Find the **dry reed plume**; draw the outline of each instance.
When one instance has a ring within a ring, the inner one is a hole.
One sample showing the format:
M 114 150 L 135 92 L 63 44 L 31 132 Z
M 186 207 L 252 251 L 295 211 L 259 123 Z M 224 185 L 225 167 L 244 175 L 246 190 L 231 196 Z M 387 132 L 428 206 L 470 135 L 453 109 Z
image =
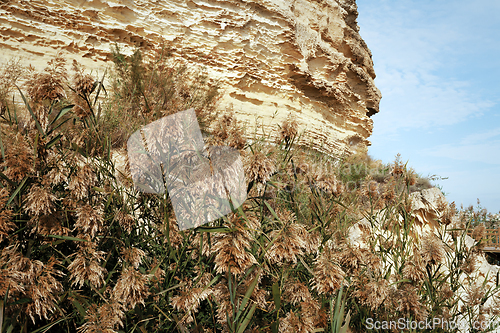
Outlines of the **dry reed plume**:
M 294 144 L 300 135 L 296 121 L 290 116 L 266 137 L 252 137 L 231 112 L 217 112 L 218 88 L 204 73 L 170 60 L 168 46 L 145 53 L 138 50 L 127 57 L 117 47 L 113 51 L 115 66 L 110 77 L 111 86 L 104 89 L 102 78 L 90 74 L 75 61 L 68 73 L 64 58 L 56 57 L 41 74 L 10 61 L 0 72 L 1 162 L 0 223 L 0 330 L 24 333 L 49 329 L 60 332 L 237 332 L 339 332 L 343 324 L 354 332 L 363 332 L 366 318 L 411 318 L 422 320 L 433 317 L 467 320 L 499 316 L 498 291 L 494 277 L 481 277 L 478 271 L 485 232 L 484 225 L 472 225 L 487 214 L 466 210 L 457 215 L 456 208 L 443 202 L 436 209 L 436 220 L 425 233 L 418 231 L 411 193 L 428 187 L 427 182 L 398 158 L 388 165 L 372 160 L 364 151 L 350 156 L 326 156 Z M 248 201 L 225 217 L 193 229 L 179 230 L 169 194 L 142 193 L 134 189 L 129 170 L 118 168 L 113 157 L 140 126 L 192 106 L 209 144 L 236 147 L 244 158 Z M 9 95 L 20 76 L 26 72 L 31 74 L 22 90 L 24 106 L 11 105 Z M 351 236 L 356 229 L 360 232 L 354 241 Z M 464 241 L 470 228 L 473 237 Z

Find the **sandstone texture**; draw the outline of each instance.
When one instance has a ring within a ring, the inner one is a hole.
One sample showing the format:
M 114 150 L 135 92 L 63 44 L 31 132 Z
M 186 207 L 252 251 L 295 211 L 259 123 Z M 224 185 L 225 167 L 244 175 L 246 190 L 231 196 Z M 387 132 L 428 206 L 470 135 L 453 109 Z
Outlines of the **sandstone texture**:
M 109 0 L 28 0 L 0 0 L 0 64 L 13 57 L 22 57 L 22 62 L 40 69 L 58 52 L 62 52 L 69 60 L 76 59 L 86 66 L 100 72 L 111 65 L 110 59 L 111 47 L 116 41 L 125 52 L 132 52 L 135 47 L 152 47 L 164 40 L 171 41 L 175 57 L 195 66 L 205 68 L 211 78 L 220 81 L 224 94 L 220 106 L 231 108 L 238 118 L 248 123 L 250 133 L 255 125 L 262 125 L 266 132 L 278 126 L 289 114 L 293 115 L 306 134 L 300 140 L 316 149 L 332 154 L 348 152 L 368 145 L 373 125 L 370 116 L 378 112 L 381 94 L 374 84 L 375 75 L 370 51 L 360 36 L 357 22 L 357 7 L 354 0 L 168 0 Z

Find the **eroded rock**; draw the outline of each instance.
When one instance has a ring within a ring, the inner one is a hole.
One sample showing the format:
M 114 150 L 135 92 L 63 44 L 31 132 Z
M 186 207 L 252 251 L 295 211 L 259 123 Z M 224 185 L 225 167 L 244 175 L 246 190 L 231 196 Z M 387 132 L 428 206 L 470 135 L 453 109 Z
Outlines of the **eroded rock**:
M 0 3 L 0 58 L 2 63 L 14 56 L 22 56 L 24 64 L 31 64 L 40 70 L 59 50 L 70 59 L 76 59 L 89 68 L 98 69 L 110 65 L 110 48 L 116 42 L 128 53 L 135 47 L 151 47 L 159 44 L 162 39 L 171 41 L 175 57 L 197 66 L 205 67 L 210 77 L 220 81 L 225 92 L 220 105 L 231 107 L 237 116 L 252 126 L 258 122 L 266 130 L 275 128 L 292 112 L 301 128 L 307 130 L 301 141 L 329 154 L 353 151 L 356 147 L 369 145 L 368 137 L 373 133 L 371 116 L 378 111 L 381 94 L 374 84 L 375 75 L 370 51 L 360 36 L 357 22 L 357 8 L 354 0 L 329 0 L 320 2 L 309 0 L 285 1 L 187 0 L 158 1 L 150 0 L 91 0 L 34 1 L 12 0 Z

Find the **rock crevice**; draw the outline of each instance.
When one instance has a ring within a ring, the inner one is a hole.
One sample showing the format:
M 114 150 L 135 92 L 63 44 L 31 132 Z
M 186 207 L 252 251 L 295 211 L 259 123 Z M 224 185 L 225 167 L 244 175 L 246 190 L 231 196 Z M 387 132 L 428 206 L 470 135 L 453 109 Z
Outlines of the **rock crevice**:
M 333 154 L 352 151 L 359 146 L 368 146 L 373 124 L 370 116 L 377 112 L 381 95 L 374 83 L 375 75 L 370 51 L 360 35 L 357 23 L 357 7 L 354 0 L 306 0 L 284 1 L 248 0 L 179 0 L 165 1 L 143 0 L 130 1 L 110 0 L 64 0 L 60 1 L 44 0 L 33 1 L 14 0 L 0 4 L 0 46 L 2 63 L 12 57 L 21 56 L 25 62 L 41 69 L 59 50 L 90 68 L 98 69 L 110 65 L 111 46 L 116 42 L 128 53 L 136 47 L 150 48 L 166 40 L 171 41 L 174 56 L 192 65 L 205 67 L 210 77 L 219 81 L 225 93 L 220 105 L 231 107 L 238 117 L 252 125 L 257 121 L 267 131 L 278 126 L 290 113 L 294 115 L 300 127 L 306 130 L 301 142 L 316 149 Z

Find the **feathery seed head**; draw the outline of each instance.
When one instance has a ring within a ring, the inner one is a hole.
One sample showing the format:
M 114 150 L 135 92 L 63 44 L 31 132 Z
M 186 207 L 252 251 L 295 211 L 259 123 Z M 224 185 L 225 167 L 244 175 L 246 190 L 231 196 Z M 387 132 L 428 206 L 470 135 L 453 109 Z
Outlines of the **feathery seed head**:
M 26 197 L 26 202 L 25 211 L 34 215 L 35 216 L 39 216 L 43 214 L 47 215 L 52 213 L 55 209 L 54 202 L 58 199 L 44 187 L 38 185 L 34 185 Z
M 83 233 L 88 235 L 93 238 L 102 231 L 103 225 L 103 209 L 102 205 L 94 206 L 89 204 L 85 204 L 85 205 L 78 207 L 76 211 L 77 220 L 75 224 L 75 227 L 80 229 Z
M 45 100 L 54 101 L 58 101 L 66 96 L 63 86 L 63 83 L 67 80 L 66 61 L 59 53 L 56 57 L 48 62 L 48 66 L 45 68 L 43 73 L 31 73 L 30 78 L 26 83 L 28 95 L 36 104 Z
M 111 302 L 109 303 L 105 303 L 99 306 L 92 304 L 87 311 L 85 318 L 86 322 L 78 328 L 78 332 L 83 333 L 117 333 L 119 327 L 123 327 L 123 319 L 125 315 L 121 305 L 116 302 Z
M 14 230 L 16 225 L 11 221 L 12 215 L 12 210 L 6 206 L 9 196 L 9 192 L 5 187 L 0 190 L 0 245 L 4 239 L 8 237 L 10 231 Z
M 71 280 L 73 280 L 72 285 L 76 285 L 81 288 L 87 279 L 95 288 L 100 288 L 103 284 L 105 275 L 108 271 L 100 265 L 100 262 L 104 260 L 105 252 L 96 250 L 97 244 L 90 242 L 80 247 L 73 261 L 68 267 L 70 274 Z
M 423 255 L 425 261 L 431 264 L 436 264 L 441 262 L 444 259 L 445 253 L 443 242 L 432 233 L 428 233 L 427 235 L 422 238 L 422 246 L 421 251 Z
M 123 270 L 113 290 L 113 298 L 117 301 L 124 305 L 125 309 L 129 310 L 134 308 L 139 303 L 145 306 L 145 299 L 149 296 L 148 279 L 148 275 L 142 274 L 130 266 Z
M 18 132 L 8 131 L 7 134 L 10 138 L 5 151 L 5 159 L 0 165 L 2 168 L 6 167 L 7 169 L 3 172 L 8 178 L 17 182 L 21 181 L 25 177 L 29 174 L 34 172 L 33 163 L 34 158 L 33 151 L 27 143 L 23 135 Z
M 142 260 L 146 253 L 142 250 L 138 248 L 131 247 L 126 249 L 125 248 L 122 252 L 122 256 L 124 257 L 124 260 L 134 267 L 137 270 L 142 262 Z
M 299 302 L 304 302 L 312 300 L 312 297 L 308 288 L 304 283 L 300 282 L 287 282 L 284 289 L 283 294 L 283 298 L 294 305 L 301 303 Z
M 314 273 L 313 282 L 312 280 L 313 287 L 319 294 L 323 294 L 330 295 L 334 293 L 339 289 L 342 284 L 345 274 L 330 251 L 326 250 L 317 257 L 315 261 Z
M 245 171 L 247 177 L 246 177 L 249 181 L 253 181 L 264 184 L 270 180 L 271 176 L 276 170 L 275 162 L 271 158 L 267 156 L 261 151 L 257 151 L 250 155 L 246 164 Z

